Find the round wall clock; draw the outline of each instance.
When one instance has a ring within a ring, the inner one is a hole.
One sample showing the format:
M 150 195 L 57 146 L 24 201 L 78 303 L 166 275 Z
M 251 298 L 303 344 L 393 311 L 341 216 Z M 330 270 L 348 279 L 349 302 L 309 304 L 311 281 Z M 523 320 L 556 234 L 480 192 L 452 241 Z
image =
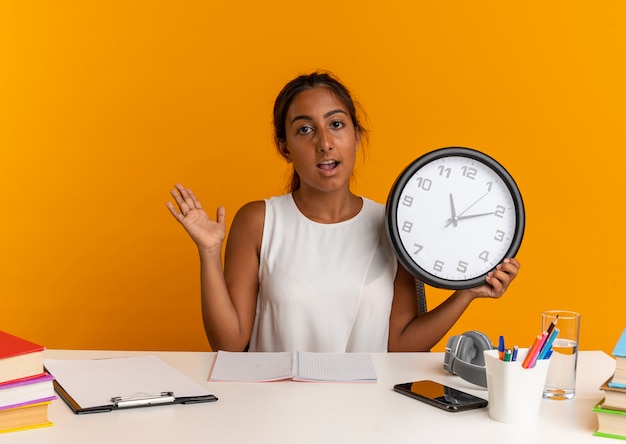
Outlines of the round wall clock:
M 436 150 L 426 154 L 413 161 L 397 178 L 389 194 L 386 207 L 385 228 L 398 260 L 406 269 L 423 282 L 436 287 L 451 289 L 465 289 L 483 284 L 487 274 L 506 258 L 516 256 L 522 241 L 525 224 L 525 212 L 521 194 L 513 178 L 501 164 L 483 152 L 461 147 L 450 147 Z

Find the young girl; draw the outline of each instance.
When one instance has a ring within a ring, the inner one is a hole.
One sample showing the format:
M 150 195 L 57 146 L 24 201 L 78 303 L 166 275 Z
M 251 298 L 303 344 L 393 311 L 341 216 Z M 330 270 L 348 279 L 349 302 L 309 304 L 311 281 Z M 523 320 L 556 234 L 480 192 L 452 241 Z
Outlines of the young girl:
M 445 335 L 474 299 L 483 297 L 500 298 L 519 271 L 517 259 L 507 259 L 488 275 L 485 284 L 472 289 L 456 291 L 439 306 L 418 317 L 415 279 L 396 260 L 384 232 L 384 206 L 352 193 L 350 183 L 357 151 L 367 132 L 360 122 L 355 103 L 347 89 L 331 74 L 315 72 L 291 80 L 279 94 L 274 105 L 275 142 L 280 154 L 294 167 L 290 194 L 245 204 L 237 213 L 231 226 L 222 265 L 222 247 L 226 236 L 225 209 L 219 206 L 215 220 L 211 220 L 192 191 L 178 184 L 171 193 L 177 205 L 168 202 L 169 211 L 183 226 L 198 247 L 201 266 L 201 296 L 204 327 L 213 350 L 287 351 L 348 352 L 421 351 L 430 349 Z

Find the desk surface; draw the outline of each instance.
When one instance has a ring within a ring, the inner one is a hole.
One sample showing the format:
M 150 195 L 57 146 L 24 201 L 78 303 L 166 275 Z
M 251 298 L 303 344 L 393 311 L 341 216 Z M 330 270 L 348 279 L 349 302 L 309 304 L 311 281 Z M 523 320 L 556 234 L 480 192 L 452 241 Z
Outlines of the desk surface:
M 486 409 L 455 413 L 448 413 L 394 392 L 393 384 L 421 379 L 432 379 L 486 398 L 487 391 L 445 372 L 442 367 L 443 353 L 392 353 L 371 355 L 380 380 L 375 384 L 306 383 L 289 381 L 266 383 L 216 383 L 206 382 L 215 354 L 198 352 L 144 352 L 47 350 L 44 357 L 59 359 L 83 359 L 154 354 L 195 380 L 207 386 L 219 399 L 217 403 L 163 406 L 85 415 L 74 415 L 64 402 L 58 398 L 51 405 L 49 415 L 55 426 L 0 435 L 1 443 L 108 444 L 137 442 L 146 443 L 305 443 L 387 443 L 434 442 L 462 444 L 490 442 L 519 443 L 592 442 L 598 444 L 603 438 L 591 436 L 597 425 L 592 407 L 604 394 L 598 388 L 614 371 L 616 361 L 601 351 L 584 351 L 579 355 L 576 399 L 570 401 L 542 401 L 539 421 L 529 425 L 510 425 L 491 420 Z

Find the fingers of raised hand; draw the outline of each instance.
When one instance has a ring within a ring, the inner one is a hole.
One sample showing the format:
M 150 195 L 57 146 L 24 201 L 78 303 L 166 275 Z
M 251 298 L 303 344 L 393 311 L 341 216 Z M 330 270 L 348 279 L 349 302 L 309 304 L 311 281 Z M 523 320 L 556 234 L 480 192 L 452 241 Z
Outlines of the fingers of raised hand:
M 185 218 L 171 202 L 166 202 L 166 205 L 172 215 L 180 222 Z
M 218 207 L 216 215 L 216 221 L 221 224 L 225 224 L 226 215 L 226 211 L 224 207 L 220 206 L 221 207 Z
M 186 188 L 179 184 L 175 184 L 176 190 L 171 190 L 171 194 L 178 206 L 183 217 L 187 215 L 190 212 L 196 209 L 202 209 L 202 206 L 199 200 L 197 199 L 192 190 Z

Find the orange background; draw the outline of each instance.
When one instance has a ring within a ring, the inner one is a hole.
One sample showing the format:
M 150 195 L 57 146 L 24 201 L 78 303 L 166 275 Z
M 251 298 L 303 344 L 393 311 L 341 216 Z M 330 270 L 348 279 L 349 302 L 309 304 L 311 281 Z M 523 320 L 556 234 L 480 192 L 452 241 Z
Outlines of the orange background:
M 54 348 L 186 350 L 209 350 L 200 318 L 198 260 L 194 245 L 164 207 L 173 183 L 180 182 L 194 189 L 208 209 L 226 205 L 228 223 L 243 203 L 284 192 L 289 168 L 273 150 L 270 106 L 282 85 L 296 75 L 316 69 L 331 70 L 345 82 L 368 111 L 371 139 L 364 162 L 359 162 L 355 190 L 382 203 L 399 171 L 421 154 L 440 147 L 456 145 L 477 148 L 500 160 L 516 179 L 526 202 L 527 230 L 519 256 L 523 266 L 518 280 L 502 300 L 476 300 L 450 334 L 478 328 L 494 339 L 503 333 L 509 342 L 527 347 L 540 328 L 540 311 L 547 309 L 572 309 L 582 313 L 581 348 L 610 351 L 625 325 L 620 280 L 623 271 L 626 62 L 625 2 L 457 2 L 390 0 L 371 6 L 359 1 L 301 3 L 286 2 L 124 1 L 55 2 L 0 0 L 0 184 L 3 192 L 0 225 L 0 328 Z M 428 288 L 430 308 L 450 292 Z

